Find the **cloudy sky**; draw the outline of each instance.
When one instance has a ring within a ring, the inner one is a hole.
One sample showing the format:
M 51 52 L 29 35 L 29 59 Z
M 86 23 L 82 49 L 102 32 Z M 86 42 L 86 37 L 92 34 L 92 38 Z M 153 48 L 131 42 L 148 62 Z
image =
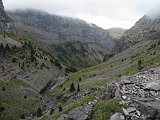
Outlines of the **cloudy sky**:
M 116 27 L 129 28 L 134 25 L 136 21 L 146 13 L 153 9 L 154 8 L 158 8 L 160 4 L 160 0 L 3 0 L 6 9 L 8 10 L 23 9 L 29 8 L 42 10 L 48 12 L 52 14 L 64 15 L 67 16 L 76 17 L 84 20 L 88 22 L 96 24 L 101 27 L 105 28 Z

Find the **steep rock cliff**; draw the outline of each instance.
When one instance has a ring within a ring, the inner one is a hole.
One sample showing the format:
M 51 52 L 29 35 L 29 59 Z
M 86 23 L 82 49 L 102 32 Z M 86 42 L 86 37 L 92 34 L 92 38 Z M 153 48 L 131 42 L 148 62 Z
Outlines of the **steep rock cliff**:
M 14 33 L 15 31 L 14 23 L 13 22 L 9 16 L 8 16 L 4 10 L 4 8 L 2 0 L 0 0 L 0 33 Z

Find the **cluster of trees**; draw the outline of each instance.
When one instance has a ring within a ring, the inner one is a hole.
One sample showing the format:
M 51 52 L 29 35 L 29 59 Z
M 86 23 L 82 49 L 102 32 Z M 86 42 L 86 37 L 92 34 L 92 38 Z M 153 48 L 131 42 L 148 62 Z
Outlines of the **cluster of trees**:
M 69 88 L 70 92 L 74 92 L 76 90 L 75 87 L 74 83 L 73 82 L 70 86 L 70 90 Z M 80 92 L 80 87 L 78 83 L 77 88 L 77 92 Z
M 65 69 L 65 72 L 68 73 L 72 73 L 77 72 L 77 69 L 72 67 L 69 67 Z
M 60 69 L 62 69 L 62 66 L 58 60 L 56 60 L 53 62 L 55 65 L 56 66 Z
M 5 54 L 6 53 L 14 50 L 18 48 L 14 45 L 12 48 L 7 44 L 4 46 L 1 42 L 0 47 L 0 54 Z

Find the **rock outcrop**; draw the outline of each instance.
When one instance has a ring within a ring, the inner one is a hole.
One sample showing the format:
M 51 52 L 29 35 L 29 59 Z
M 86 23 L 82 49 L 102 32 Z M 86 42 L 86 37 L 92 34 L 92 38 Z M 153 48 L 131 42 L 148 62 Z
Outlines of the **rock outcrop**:
M 135 25 L 125 32 L 121 38 L 123 40 L 125 40 L 130 41 L 135 43 L 143 40 L 152 39 L 156 39 L 160 37 L 160 17 L 153 17 L 149 15 L 147 15 L 143 16 L 139 21 L 137 21 Z
M 79 107 L 78 107 L 71 111 L 67 114 L 61 115 L 61 117 L 57 120 L 86 120 L 90 119 L 91 111 L 92 113 L 93 105 L 91 104 L 86 104 L 84 105 L 83 105 Z
M 124 108 L 123 109 L 123 116 L 125 117 L 124 120 L 159 120 L 160 118 L 160 68 L 155 68 L 144 72 L 138 73 L 132 76 L 122 77 L 120 79 L 113 81 L 112 82 L 108 84 L 108 93 L 110 94 L 110 98 L 115 98 L 119 100 L 121 105 L 128 106 Z M 120 113 L 111 117 L 111 119 L 112 120 L 117 120 L 112 118 L 117 118 Z
M 9 16 L 8 16 L 4 10 L 4 8 L 2 0 L 0 0 L 0 33 L 15 33 L 15 27 L 13 22 Z

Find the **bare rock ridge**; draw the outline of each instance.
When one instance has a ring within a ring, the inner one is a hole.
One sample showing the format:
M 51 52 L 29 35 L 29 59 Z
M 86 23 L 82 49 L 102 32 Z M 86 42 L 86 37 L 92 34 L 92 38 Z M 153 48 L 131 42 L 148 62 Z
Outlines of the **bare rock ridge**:
M 3 33 L 15 33 L 15 29 L 14 24 L 10 17 L 5 13 L 3 4 L 2 0 L 0 0 L 0 32 Z
M 131 41 L 131 42 L 135 43 L 143 40 L 156 39 L 160 37 L 160 17 L 151 17 L 153 16 L 146 14 L 148 15 L 145 15 L 138 21 L 136 23 L 133 27 L 125 32 L 121 38 L 123 40 Z
M 115 42 L 109 35 L 109 33 L 105 30 L 99 27 L 94 24 L 90 24 L 82 20 L 78 19 L 71 18 L 62 16 L 54 15 L 49 14 L 44 12 L 35 10 L 30 10 L 30 9 L 25 11 L 23 10 L 18 10 L 14 12 L 10 12 L 8 13 L 15 22 L 16 23 L 22 23 L 20 24 L 24 26 L 24 25 L 32 27 L 32 29 L 30 28 L 33 32 L 33 27 L 36 28 L 40 29 L 38 30 L 43 30 L 49 33 L 52 33 L 53 37 L 54 36 L 50 42 L 54 41 L 55 42 L 59 41 L 63 42 L 72 41 L 81 41 L 86 42 L 95 43 L 109 51 L 112 51 L 113 47 L 114 49 Z M 19 24 L 16 26 L 19 27 Z

